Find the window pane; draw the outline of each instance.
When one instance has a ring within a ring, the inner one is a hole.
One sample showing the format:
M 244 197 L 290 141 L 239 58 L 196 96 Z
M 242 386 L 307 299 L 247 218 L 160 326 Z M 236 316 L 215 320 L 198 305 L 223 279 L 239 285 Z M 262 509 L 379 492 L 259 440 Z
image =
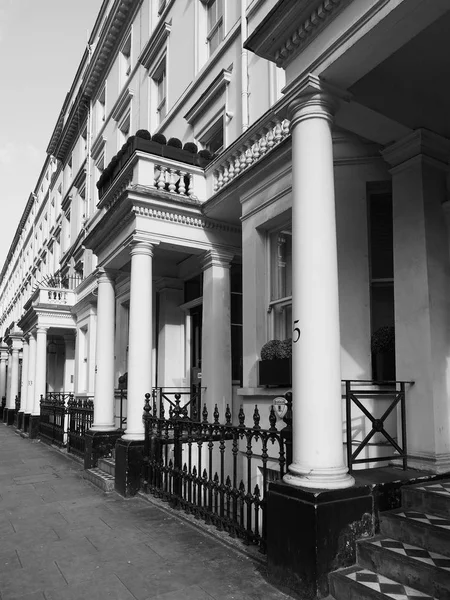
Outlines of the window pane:
M 375 194 L 370 197 L 370 242 L 371 264 L 371 279 L 389 278 L 393 278 L 393 229 L 392 206 L 392 198 L 391 194 Z
M 271 300 L 281 299 L 292 295 L 292 236 L 288 233 L 277 232 L 271 236 L 271 257 L 272 261 L 271 276 Z

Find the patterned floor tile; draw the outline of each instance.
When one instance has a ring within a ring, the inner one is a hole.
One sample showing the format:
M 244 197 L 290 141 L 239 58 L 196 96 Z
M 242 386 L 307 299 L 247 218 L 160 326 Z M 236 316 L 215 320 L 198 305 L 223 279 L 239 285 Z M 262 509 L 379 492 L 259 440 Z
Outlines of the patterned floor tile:
M 410 519 L 439 527 L 450 531 L 450 519 L 448 519 L 434 515 L 419 512 L 415 511 L 405 511 L 403 512 L 398 512 L 397 515 L 401 517 Z
M 416 488 L 414 488 L 419 490 L 446 496 L 450 496 L 450 482 L 435 482 L 427 484 Z
M 361 570 L 347 574 L 346 576 L 350 579 L 362 585 L 378 592 L 389 598 L 396 600 L 414 600 L 419 598 L 422 600 L 434 600 L 432 597 L 419 591 L 403 585 L 383 576 L 366 569 L 361 569 Z
M 368 542 L 376 546 L 381 547 L 397 553 L 406 556 L 447 571 L 450 571 L 450 558 L 440 554 L 415 546 L 399 541 L 388 538 L 372 541 Z

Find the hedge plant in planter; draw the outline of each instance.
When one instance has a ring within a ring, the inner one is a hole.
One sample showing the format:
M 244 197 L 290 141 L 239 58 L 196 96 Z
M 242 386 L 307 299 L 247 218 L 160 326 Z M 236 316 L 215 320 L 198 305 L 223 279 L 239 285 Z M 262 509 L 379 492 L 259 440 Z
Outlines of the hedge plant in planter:
M 265 344 L 261 349 L 259 365 L 259 386 L 268 386 L 287 387 L 292 385 L 292 339 L 284 340 L 271 340 Z
M 376 381 L 394 381 L 396 377 L 395 368 L 395 330 L 394 326 L 384 326 L 377 329 L 372 335 L 371 340 L 372 362 L 373 379 Z

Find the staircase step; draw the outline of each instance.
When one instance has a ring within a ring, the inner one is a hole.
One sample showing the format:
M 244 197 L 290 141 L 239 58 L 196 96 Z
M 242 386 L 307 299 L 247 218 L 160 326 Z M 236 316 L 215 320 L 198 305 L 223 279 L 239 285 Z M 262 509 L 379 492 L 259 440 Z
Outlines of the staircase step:
M 446 556 L 450 556 L 450 519 L 428 513 L 406 510 L 402 508 L 380 514 L 380 530 L 382 535 L 394 539 L 398 540 L 427 549 L 430 551 L 442 554 Z
M 361 567 L 371 570 L 402 583 L 407 586 L 415 588 L 423 592 L 433 593 L 436 597 L 446 600 L 450 600 L 450 558 L 438 553 L 431 552 L 420 547 L 384 537 L 378 536 L 369 540 L 362 540 L 357 543 L 358 563 Z
M 330 592 L 336 600 L 380 600 L 384 599 L 413 600 L 417 599 L 426 600 L 435 600 L 434 597 L 418 590 L 404 585 L 382 575 L 376 573 L 368 569 L 357 566 L 335 572 L 330 575 Z
M 402 487 L 402 505 L 405 509 L 434 514 L 450 518 L 450 480 L 440 480 L 421 484 L 417 484 L 409 486 Z
M 114 477 L 115 475 L 115 462 L 113 459 L 109 458 L 100 458 L 98 461 L 98 468 Z
M 101 489 L 105 492 L 110 492 L 114 491 L 115 487 L 115 477 L 98 468 L 92 468 L 84 471 L 84 478 L 86 479 Z

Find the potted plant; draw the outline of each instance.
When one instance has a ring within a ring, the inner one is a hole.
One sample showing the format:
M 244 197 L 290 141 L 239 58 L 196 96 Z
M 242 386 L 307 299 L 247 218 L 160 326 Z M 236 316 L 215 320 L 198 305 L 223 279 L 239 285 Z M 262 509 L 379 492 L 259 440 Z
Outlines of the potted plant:
M 283 340 L 269 340 L 261 349 L 259 365 L 259 385 L 264 386 L 289 387 L 292 383 L 292 339 Z
M 373 377 L 375 381 L 392 381 L 396 379 L 395 366 L 395 330 L 394 326 L 384 326 L 377 329 L 372 335 L 371 339 L 372 365 Z

